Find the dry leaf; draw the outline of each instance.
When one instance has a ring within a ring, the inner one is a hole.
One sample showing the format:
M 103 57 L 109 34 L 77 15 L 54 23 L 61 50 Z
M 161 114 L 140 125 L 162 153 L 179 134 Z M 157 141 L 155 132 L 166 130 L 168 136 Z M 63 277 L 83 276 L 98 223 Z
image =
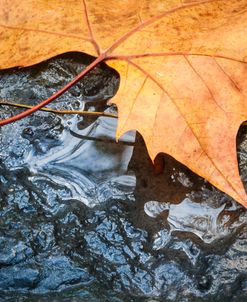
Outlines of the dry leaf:
M 153 160 L 160 151 L 169 154 L 247 207 L 247 196 L 239 176 L 236 152 L 236 135 L 239 127 L 247 118 L 247 0 L 180 1 L 176 0 L 163 1 L 157 0 L 90 0 L 52 0 L 0 0 L 0 68 L 7 68 L 15 66 L 29 66 L 59 54 L 70 51 L 81 51 L 98 57 L 98 62 L 105 60 L 120 73 L 121 81 L 119 91 L 112 101 L 117 104 L 119 113 L 118 137 L 128 130 L 137 129 L 144 138 L 150 155 Z

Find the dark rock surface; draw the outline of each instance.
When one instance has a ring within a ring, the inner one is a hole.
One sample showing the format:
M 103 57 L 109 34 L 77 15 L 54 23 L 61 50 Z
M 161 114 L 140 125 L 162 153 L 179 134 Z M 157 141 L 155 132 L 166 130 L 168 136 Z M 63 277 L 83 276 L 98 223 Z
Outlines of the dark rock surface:
M 118 145 L 114 141 L 116 120 L 108 118 L 99 118 L 72 116 L 63 117 L 48 113 L 38 112 L 32 116 L 0 129 L 0 301 L 40 301 L 108 301 L 112 302 L 129 301 L 174 301 L 179 302 L 208 301 L 247 301 L 247 237 L 246 210 L 235 202 L 168 156 L 164 156 L 165 172 L 155 176 L 142 139 L 137 135 L 134 149 L 135 133 L 127 133 Z M 61 87 L 89 63 L 92 58 L 79 54 L 67 54 L 30 68 L 0 71 L 0 99 L 29 104 L 34 104 L 50 95 Z M 106 100 L 115 93 L 118 86 L 118 74 L 101 65 L 50 106 L 60 108 L 116 112 L 115 107 L 106 105 Z M 238 138 L 239 164 L 243 181 L 247 183 L 247 127 L 242 127 Z M 0 114 L 2 119 L 20 110 L 2 106 Z

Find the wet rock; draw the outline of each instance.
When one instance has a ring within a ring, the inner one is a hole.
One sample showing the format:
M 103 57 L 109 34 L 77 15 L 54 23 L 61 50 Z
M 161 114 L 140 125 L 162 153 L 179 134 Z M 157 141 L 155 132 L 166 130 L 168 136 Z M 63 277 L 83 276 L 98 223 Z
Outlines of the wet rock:
M 28 258 L 30 258 L 33 254 L 33 252 L 31 248 L 25 245 L 25 243 L 21 241 L 17 241 L 17 240 L 6 237 L 0 237 L 0 265 L 3 266 L 14 265 L 18 263 L 23 262 Z
M 64 256 L 51 256 L 47 259 L 44 259 L 43 262 L 42 280 L 39 282 L 38 287 L 33 291 L 38 292 L 44 292 L 57 290 L 61 290 L 67 287 L 67 285 L 73 286 L 73 284 L 83 284 L 88 283 L 92 280 L 86 270 L 78 267 L 67 258 Z
M 24 265 L 19 265 L 21 266 L 15 266 L 6 268 L 2 268 L 0 272 L 0 285 L 1 289 L 4 289 L 4 291 L 14 291 L 18 290 L 21 292 L 31 290 L 34 288 L 37 283 L 39 279 L 39 272 L 37 269 L 33 269 L 28 267 Z
M 245 301 L 247 297 L 247 263 L 246 210 L 170 157 L 165 156 L 165 172 L 155 176 L 142 139 L 138 136 L 134 147 L 135 133 L 127 133 L 117 145 L 114 141 L 116 121 L 108 118 L 97 118 L 73 116 L 60 116 L 39 112 L 34 115 L 14 124 L 1 128 L 0 139 L 0 203 L 0 301 L 40 302 L 47 301 L 105 301 L 109 302 L 132 301 L 169 301 L 173 302 L 216 301 Z M 76 54 L 68 54 L 48 61 L 33 68 L 0 72 L 0 98 L 31 104 L 50 95 L 85 67 L 92 58 Z M 106 106 L 106 99 L 114 94 L 119 82 L 117 74 L 101 65 L 53 104 L 55 108 L 90 110 L 107 110 L 115 112 L 116 108 Z M 246 127 L 242 127 L 238 140 L 238 150 L 241 173 L 243 180 L 247 179 Z M 0 111 L 1 119 L 19 110 L 5 107 Z

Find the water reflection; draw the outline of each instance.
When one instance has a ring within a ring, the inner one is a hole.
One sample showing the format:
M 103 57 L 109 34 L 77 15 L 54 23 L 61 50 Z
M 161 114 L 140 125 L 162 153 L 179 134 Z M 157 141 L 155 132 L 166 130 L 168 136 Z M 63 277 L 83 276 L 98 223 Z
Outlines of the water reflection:
M 170 231 L 190 232 L 195 234 L 206 243 L 211 243 L 215 240 L 225 237 L 233 232 L 235 228 L 245 224 L 247 217 L 246 211 L 242 212 L 237 220 L 231 222 L 231 214 L 237 210 L 235 204 L 226 211 L 224 211 L 226 204 L 224 203 L 217 207 L 216 208 L 205 202 L 197 203 L 186 197 L 181 203 L 177 204 L 162 203 L 155 201 L 150 201 L 145 204 L 144 208 L 147 215 L 154 218 L 161 214 L 164 211 L 168 211 L 167 221 L 169 221 Z M 159 237 L 163 237 L 161 232 L 160 235 L 156 234 L 156 242 Z M 167 241 L 161 238 L 158 240 L 166 242 Z
M 91 207 L 96 205 L 111 198 L 123 198 L 123 195 L 132 195 L 135 187 L 135 175 L 127 172 L 127 168 L 133 152 L 133 146 L 135 138 L 135 132 L 130 132 L 123 136 L 118 144 L 115 143 L 116 120 L 109 118 L 99 118 L 88 127 L 78 131 L 76 117 L 70 122 L 70 126 L 65 129 L 58 145 L 50 149 L 45 153 L 38 153 L 34 147 L 27 155 L 25 159 L 29 169 L 33 174 L 32 181 L 37 184 L 43 181 L 53 182 L 59 185 L 66 185 L 70 192 L 69 199 L 76 199 Z

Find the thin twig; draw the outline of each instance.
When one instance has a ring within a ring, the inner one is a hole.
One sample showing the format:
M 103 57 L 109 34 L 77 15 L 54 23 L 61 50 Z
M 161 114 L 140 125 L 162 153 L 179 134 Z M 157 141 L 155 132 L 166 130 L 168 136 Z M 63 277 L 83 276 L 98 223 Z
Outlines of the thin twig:
M 101 116 L 113 118 L 118 118 L 118 116 L 114 114 L 102 112 L 83 111 L 77 110 L 58 110 L 46 107 L 42 107 L 44 108 L 40 108 L 39 111 L 51 112 L 51 113 L 63 115 L 69 115 L 76 114 L 82 116 L 86 115 L 91 116 Z M 17 103 L 12 103 L 5 101 L 0 101 L 0 105 L 15 107 L 20 108 L 29 109 L 35 107 L 29 105 Z M 245 122 L 243 122 L 242 125 L 247 126 L 247 121 Z
M 118 116 L 114 114 L 102 112 L 83 111 L 77 110 L 58 110 L 51 108 L 44 107 L 39 109 L 41 111 L 50 112 L 56 114 L 64 115 L 69 114 L 75 114 L 83 116 L 85 115 L 92 116 L 101 116 L 114 118 L 118 118 Z M 20 108 L 30 109 L 34 107 L 35 106 L 25 105 L 26 104 L 13 103 L 5 101 L 0 101 L 0 105 L 9 106 Z

